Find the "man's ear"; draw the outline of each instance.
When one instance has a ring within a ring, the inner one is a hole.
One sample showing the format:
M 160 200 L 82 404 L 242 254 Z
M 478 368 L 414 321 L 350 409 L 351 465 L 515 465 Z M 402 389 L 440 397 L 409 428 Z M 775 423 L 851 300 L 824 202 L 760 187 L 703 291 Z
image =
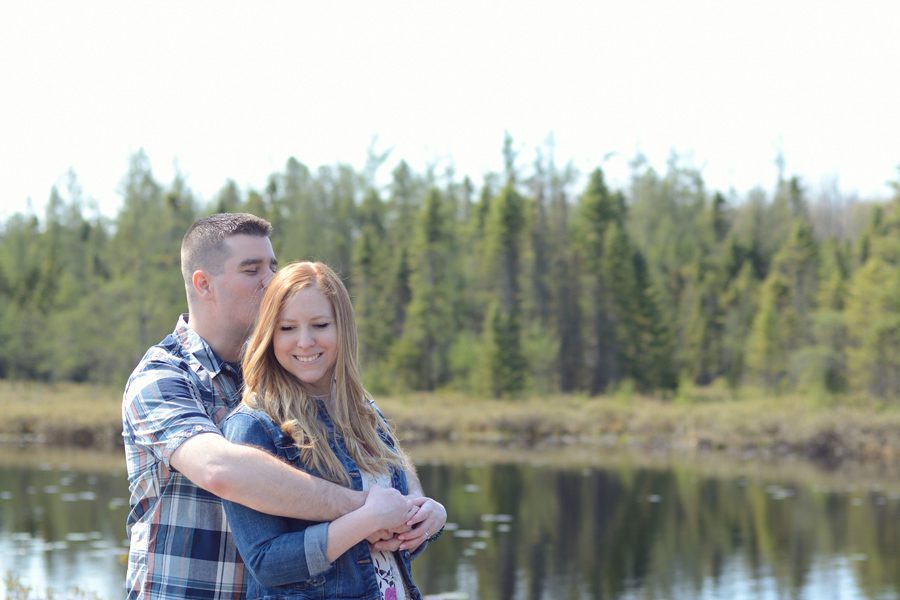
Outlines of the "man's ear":
M 210 277 L 204 270 L 196 270 L 192 275 L 192 284 L 196 295 L 203 298 L 208 297 L 212 294 Z

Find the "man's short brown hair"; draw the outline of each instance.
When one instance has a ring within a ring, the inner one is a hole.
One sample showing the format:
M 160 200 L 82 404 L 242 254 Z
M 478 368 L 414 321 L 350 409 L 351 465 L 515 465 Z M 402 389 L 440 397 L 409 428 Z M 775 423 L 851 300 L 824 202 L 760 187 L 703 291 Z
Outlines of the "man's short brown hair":
M 264 219 L 248 213 L 219 213 L 201 219 L 192 224 L 183 238 L 181 248 L 181 270 L 186 285 L 190 290 L 193 273 L 200 268 L 214 274 L 222 274 L 224 267 L 224 263 L 228 256 L 228 250 L 224 242 L 229 237 L 242 234 L 269 238 L 272 228 L 271 224 Z

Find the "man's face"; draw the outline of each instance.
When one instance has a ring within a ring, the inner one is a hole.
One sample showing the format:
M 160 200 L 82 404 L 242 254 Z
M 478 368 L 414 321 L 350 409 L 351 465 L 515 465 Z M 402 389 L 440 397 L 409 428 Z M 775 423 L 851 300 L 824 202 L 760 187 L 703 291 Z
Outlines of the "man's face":
M 263 292 L 277 268 L 277 262 L 269 238 L 265 237 L 240 234 L 226 238 L 225 243 L 229 251 L 222 273 L 212 277 L 212 284 L 215 291 L 219 317 L 227 321 L 228 325 L 248 332 L 255 321 Z

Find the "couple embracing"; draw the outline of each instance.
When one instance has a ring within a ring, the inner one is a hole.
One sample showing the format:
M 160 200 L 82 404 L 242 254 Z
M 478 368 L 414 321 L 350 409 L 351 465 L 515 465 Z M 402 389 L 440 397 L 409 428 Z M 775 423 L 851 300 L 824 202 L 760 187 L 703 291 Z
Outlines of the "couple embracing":
M 300 262 L 278 269 L 270 240 L 271 224 L 249 214 L 217 214 L 193 223 L 182 241 L 181 268 L 187 293 L 188 313 L 180 317 L 172 334 L 148 350 L 127 382 L 123 402 L 123 428 L 130 493 L 129 552 L 126 585 L 128 599 L 359 598 L 386 600 L 422 597 L 411 576 L 410 562 L 444 527 L 447 512 L 439 502 L 425 496 L 409 458 L 403 452 L 392 429 L 362 385 L 357 357 L 357 330 L 349 295 L 339 277 L 324 263 Z

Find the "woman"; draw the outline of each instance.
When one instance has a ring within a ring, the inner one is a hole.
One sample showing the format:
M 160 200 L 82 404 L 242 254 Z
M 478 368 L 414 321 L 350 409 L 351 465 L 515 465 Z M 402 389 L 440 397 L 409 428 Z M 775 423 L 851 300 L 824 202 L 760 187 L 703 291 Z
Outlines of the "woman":
M 408 494 L 408 478 L 415 474 L 390 428 L 362 386 L 357 363 L 357 331 L 348 292 L 336 274 L 324 263 L 301 262 L 285 266 L 269 283 L 243 361 L 245 385 L 242 405 L 226 420 L 223 429 L 230 441 L 261 447 L 304 471 L 359 490 L 369 490 L 365 506 L 329 523 L 316 523 L 265 515 L 235 503 L 225 502 L 226 514 L 238 548 L 248 569 L 248 598 L 330 598 L 417 599 L 421 597 L 411 577 L 410 558 L 422 550 L 431 533 L 433 540 L 447 521 L 444 506 L 426 497 L 409 497 L 405 527 L 391 531 L 384 529 L 389 518 L 380 512 L 380 502 L 391 494 Z M 394 552 L 377 551 L 369 544 L 387 539 Z

